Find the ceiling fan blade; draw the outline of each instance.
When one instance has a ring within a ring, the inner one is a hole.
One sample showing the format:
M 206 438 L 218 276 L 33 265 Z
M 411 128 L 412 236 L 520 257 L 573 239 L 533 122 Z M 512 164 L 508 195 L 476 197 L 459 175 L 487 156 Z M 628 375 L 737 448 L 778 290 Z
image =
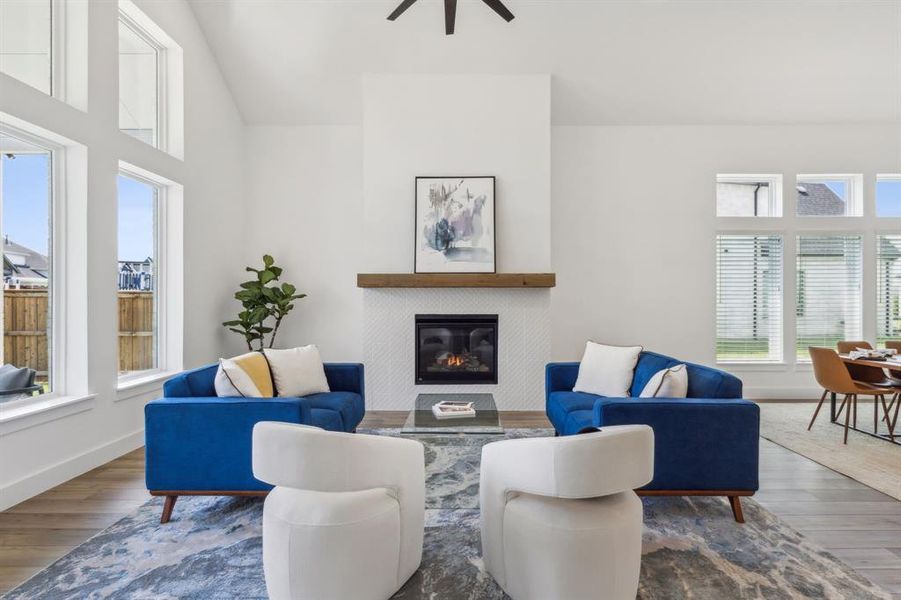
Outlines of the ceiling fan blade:
M 409 8 L 413 4 L 418 0 L 403 0 L 387 18 L 388 20 L 393 21 L 395 20 Z
M 445 12 L 445 17 L 446 35 L 453 35 L 455 28 L 455 21 L 457 0 L 444 0 Z
M 508 22 L 512 21 L 515 17 L 500 0 L 483 0 L 483 2 L 495 11 L 499 15 Z

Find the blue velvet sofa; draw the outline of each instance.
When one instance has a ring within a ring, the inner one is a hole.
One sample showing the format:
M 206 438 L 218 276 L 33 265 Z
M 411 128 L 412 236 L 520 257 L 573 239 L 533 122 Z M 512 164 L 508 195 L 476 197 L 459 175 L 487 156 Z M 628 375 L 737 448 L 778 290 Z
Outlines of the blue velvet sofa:
M 740 496 L 751 496 L 758 488 L 759 430 L 759 406 L 742 398 L 742 381 L 723 371 L 682 361 L 652 352 L 642 352 L 635 369 L 629 398 L 613 398 L 572 391 L 578 374 L 579 362 L 551 363 L 546 366 L 546 412 L 558 435 L 572 435 L 589 428 L 627 424 L 647 424 L 653 428 L 655 436 L 654 479 L 637 493 L 645 495 L 711 495 L 728 497 L 736 520 L 743 523 Z M 637 398 L 650 378 L 659 370 L 684 363 L 688 370 L 688 398 Z
M 267 398 L 217 397 L 213 385 L 218 365 L 211 365 L 179 374 L 164 384 L 163 397 L 149 402 L 145 407 L 146 485 L 151 494 L 166 497 L 161 523 L 168 521 L 179 495 L 264 495 L 273 487 L 253 478 L 251 448 L 253 426 L 259 421 L 278 421 L 312 425 L 333 431 L 353 432 L 365 414 L 363 364 L 325 364 L 325 371 L 331 392 L 296 398 L 289 397 Z

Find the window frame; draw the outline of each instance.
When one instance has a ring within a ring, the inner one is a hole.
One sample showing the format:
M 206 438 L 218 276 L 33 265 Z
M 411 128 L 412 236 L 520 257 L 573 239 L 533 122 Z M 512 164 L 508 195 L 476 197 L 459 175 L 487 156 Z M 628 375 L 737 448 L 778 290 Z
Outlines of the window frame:
M 8 73 L 3 74 L 42 94 L 61 101 L 83 112 L 87 111 L 88 16 L 88 3 L 69 0 L 48 0 L 50 8 L 50 48 L 49 91 L 38 88 Z
M 785 364 L 786 331 L 785 318 L 785 305 L 786 249 L 785 236 L 782 232 L 776 231 L 763 232 L 743 230 L 723 230 L 716 231 L 714 242 L 716 248 L 715 252 L 718 252 L 720 238 L 725 236 L 768 237 L 779 238 L 780 256 L 779 265 L 781 269 L 781 299 L 779 309 L 779 322 L 778 341 L 781 345 L 778 349 L 776 357 L 757 360 L 744 358 L 720 358 L 717 351 L 718 318 L 719 312 L 717 307 L 720 303 L 721 287 L 718 277 L 718 269 L 716 265 L 718 261 L 718 253 L 715 262 L 715 281 L 716 297 L 714 331 L 714 355 L 716 364 L 751 367 L 771 367 Z M 728 219 L 746 219 L 746 217 L 722 217 Z
M 715 200 L 715 209 L 717 218 L 754 219 L 780 219 L 784 214 L 783 189 L 783 174 L 751 174 L 717 173 L 716 178 L 716 185 L 729 183 L 750 185 L 760 183 L 767 183 L 771 193 L 767 203 L 770 215 L 752 215 L 736 216 L 719 214 L 719 198 L 717 193 Z
M 877 343 L 881 340 L 890 339 L 881 336 L 879 328 L 880 324 L 880 311 L 879 294 L 880 274 L 876 272 L 873 283 L 874 295 L 873 307 L 875 318 L 875 339 Z M 877 230 L 875 233 L 875 248 L 873 260 L 874 269 L 878 270 L 881 267 L 879 262 L 881 258 L 879 244 L 881 238 L 886 237 L 897 237 L 901 240 L 901 234 L 896 230 Z M 898 315 L 901 316 L 901 311 Z
M 713 338 L 709 343 L 710 360 L 741 372 L 771 371 L 776 372 L 807 372 L 813 367 L 809 362 L 797 360 L 796 346 L 798 338 L 797 291 L 797 243 L 792 243 L 797 237 L 815 235 L 858 236 L 862 238 L 861 339 L 877 340 L 876 287 L 876 251 L 877 235 L 897 234 L 901 218 L 876 216 L 875 183 L 877 177 L 885 177 L 886 167 L 879 171 L 875 169 L 844 175 L 855 179 L 858 183 L 859 200 L 862 204 L 862 215 L 821 219 L 798 215 L 796 185 L 806 177 L 834 179 L 839 175 L 808 174 L 815 170 L 807 170 L 795 176 L 785 175 L 783 179 L 783 216 L 779 218 L 714 217 L 713 236 L 734 234 L 755 235 L 782 235 L 785 241 L 783 259 L 783 362 L 759 364 L 718 359 L 716 355 L 716 321 L 712 318 Z M 716 286 L 715 255 L 711 264 L 711 288 Z M 749 170 L 747 177 L 759 177 L 760 170 Z M 717 200 L 715 192 L 711 200 L 715 214 Z M 716 171 L 707 176 L 714 176 L 723 171 Z M 826 170 L 819 173 L 830 173 Z
M 156 93 L 156 119 L 153 142 L 149 145 L 165 152 L 169 152 L 168 118 L 168 47 L 164 41 L 160 41 L 145 25 L 150 20 L 135 8 L 129 8 L 128 4 L 119 1 L 118 18 L 117 24 L 122 24 L 128 28 L 143 41 L 147 43 L 156 50 L 156 65 L 155 74 L 156 80 L 154 88 Z M 121 102 L 121 89 L 118 96 Z
M 121 375 L 117 373 L 117 386 L 120 390 L 132 383 L 156 377 L 171 370 L 168 353 L 169 339 L 168 303 L 164 300 L 168 297 L 167 271 L 169 263 L 168 256 L 168 223 L 167 200 L 170 189 L 169 185 L 161 180 L 128 165 L 120 164 L 118 174 L 119 175 L 153 187 L 155 191 L 154 212 L 154 293 L 153 298 L 156 320 L 154 326 L 156 358 L 156 367 L 151 369 L 131 372 Z M 118 324 L 117 326 L 117 365 L 118 363 Z M 117 229 L 118 227 L 118 190 L 117 192 Z M 118 263 L 118 243 L 117 245 L 117 265 Z M 116 291 L 118 299 L 118 286 Z
M 68 269 L 66 249 L 67 245 L 66 178 L 66 151 L 63 145 L 7 123 L 0 123 L 0 132 L 46 150 L 50 155 L 50 197 L 48 209 L 49 221 L 48 259 L 50 275 L 48 283 L 48 296 L 50 319 L 48 330 L 48 360 L 50 389 L 49 393 L 2 403 L 4 412 L 36 403 L 63 397 L 72 392 L 66 388 L 69 382 L 66 357 L 67 341 L 67 296 L 68 288 L 66 276 Z M 0 190 L 0 230 L 2 230 L 2 190 Z M 4 293 L 0 289 L 0 299 Z
M 867 258 L 867 244 L 868 234 L 857 228 L 853 229 L 849 228 L 845 230 L 809 230 L 795 229 L 794 234 L 795 257 L 794 272 L 795 282 L 794 305 L 796 317 L 792 339 L 792 354 L 795 358 L 795 365 L 812 365 L 809 355 L 799 358 L 798 351 L 799 329 L 797 323 L 798 295 L 799 297 L 798 282 L 800 273 L 806 273 L 807 269 L 800 269 L 800 255 L 798 251 L 801 245 L 801 238 L 817 237 L 822 238 L 859 238 L 860 262 L 859 269 L 860 273 L 859 286 L 857 293 L 857 303 L 859 310 L 859 322 L 860 334 L 849 337 L 865 339 L 867 312 L 865 307 Z M 805 288 L 805 292 L 809 293 L 809 288 Z M 805 309 L 807 305 L 807 298 L 805 298 Z
M 859 219 L 865 216 L 866 212 L 863 184 L 863 175 L 859 173 L 802 173 L 795 176 L 795 217 L 799 219 L 842 218 L 848 218 Z M 797 213 L 797 188 L 803 185 L 806 180 L 815 183 L 823 181 L 841 181 L 846 184 L 847 196 L 846 205 L 848 209 L 847 214 L 835 215 L 801 215 Z

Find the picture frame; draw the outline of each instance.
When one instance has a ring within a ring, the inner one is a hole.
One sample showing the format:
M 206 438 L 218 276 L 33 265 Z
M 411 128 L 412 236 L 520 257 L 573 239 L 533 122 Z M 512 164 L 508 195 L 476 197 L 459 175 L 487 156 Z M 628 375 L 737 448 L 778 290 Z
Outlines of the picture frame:
M 489 274 L 496 273 L 496 176 L 416 176 L 414 186 L 414 274 L 475 273 Z

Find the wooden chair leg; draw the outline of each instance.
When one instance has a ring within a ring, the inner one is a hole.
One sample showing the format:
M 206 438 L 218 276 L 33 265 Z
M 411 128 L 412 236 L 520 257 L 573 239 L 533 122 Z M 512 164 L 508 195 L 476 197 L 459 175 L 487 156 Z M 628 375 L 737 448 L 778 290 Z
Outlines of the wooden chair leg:
M 852 420 L 852 427 L 857 429 L 857 408 L 858 404 L 857 400 L 858 400 L 856 393 L 853 399 L 852 409 L 853 407 Z
M 170 519 L 176 502 L 178 497 L 177 495 L 169 495 L 165 497 L 164 505 L 161 517 L 160 523 L 164 524 L 168 523 Z
M 828 391 L 824 390 L 820 400 L 816 408 L 812 418 L 809 424 L 808 429 L 809 430 L 811 429 L 826 398 Z
M 853 407 L 856 405 L 856 395 L 850 394 L 844 403 L 848 405 L 845 408 L 845 413 L 844 434 L 843 443 L 847 445 L 848 434 L 850 426 L 851 418 L 851 414 L 854 409 Z
M 740 496 L 727 496 L 736 522 L 740 523 L 744 523 L 746 521 L 744 519 Z

